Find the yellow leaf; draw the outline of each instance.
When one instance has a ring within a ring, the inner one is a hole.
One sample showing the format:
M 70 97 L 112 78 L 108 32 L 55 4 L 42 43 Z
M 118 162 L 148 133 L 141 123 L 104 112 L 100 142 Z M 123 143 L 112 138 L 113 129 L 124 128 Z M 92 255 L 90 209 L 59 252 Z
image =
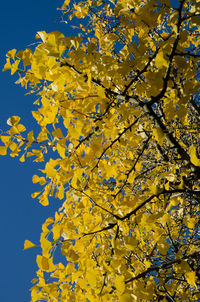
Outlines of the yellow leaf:
M 73 250 L 71 249 L 70 248 L 67 254 L 67 258 L 72 261 L 77 261 L 79 258 L 78 254 Z
M 62 158 L 65 158 L 65 147 L 59 143 L 57 143 L 57 150 L 59 154 Z
M 39 198 L 40 202 L 43 206 L 48 206 L 49 204 L 49 202 L 47 194 L 43 193 Z
M 153 186 L 150 186 L 150 189 L 153 194 L 156 195 L 160 192 L 160 186 L 158 182 L 159 181 L 153 181 L 155 182 L 151 185 Z
M 40 181 L 40 177 L 36 175 L 33 175 L 32 180 L 33 183 L 38 183 Z
M 47 226 L 48 226 L 54 222 L 54 219 L 51 217 L 49 217 L 49 219 L 48 217 L 43 225 L 44 228 L 47 229 L 47 233 L 48 231 Z M 42 229 L 43 229 L 43 228 L 42 227 Z
M 7 147 L 10 140 L 10 136 L 0 136 L 1 141 L 2 141 Z
M 35 155 L 31 152 L 27 152 L 27 157 L 28 157 Z
M 48 140 L 48 136 L 46 132 L 45 131 L 41 131 L 38 135 L 37 137 L 37 141 L 40 142 L 47 140 Z
M 59 224 L 55 224 L 53 227 L 53 235 L 54 241 L 56 241 L 60 238 L 61 230 L 61 225 Z
M 151 266 L 151 262 L 147 260 L 145 260 L 144 263 L 147 269 Z
M 158 128 L 154 128 L 153 131 L 153 135 L 158 143 L 161 145 L 163 144 L 164 138 L 165 136 L 161 128 L 159 126 Z
M 13 126 L 9 131 L 10 135 L 20 134 L 19 133 L 19 132 L 16 126 Z
M 39 185 L 42 185 L 46 184 L 46 179 L 44 177 L 40 177 L 39 183 L 41 184 Z
M 57 197 L 61 200 L 64 198 L 64 193 L 65 191 L 63 185 L 61 185 L 60 187 L 59 185 Z
M 7 124 L 10 126 L 14 126 L 18 124 L 21 118 L 18 116 L 14 116 L 10 117 L 7 121 Z
M 99 86 L 97 86 L 97 89 L 96 87 L 98 95 L 103 99 L 104 98 L 106 98 L 105 93 L 105 89 L 103 87 Z
M 163 215 L 159 220 L 162 224 L 163 225 L 165 226 L 166 224 L 170 219 L 170 214 L 167 213 Z
M 42 255 L 40 265 L 41 269 L 46 271 L 49 270 L 49 265 L 48 258 L 43 256 Z
M 23 53 L 23 65 L 26 66 L 30 65 L 31 63 L 32 56 L 32 52 L 31 49 L 27 48 Z
M 34 247 L 38 246 L 36 245 L 30 241 L 29 240 L 25 240 L 24 245 L 24 250 Z
M 37 278 L 33 278 L 31 281 L 33 284 L 37 282 L 39 280 Z
M 43 256 L 44 256 L 48 257 L 50 253 L 49 253 L 52 246 L 52 244 L 49 240 L 44 237 L 43 233 L 42 232 L 40 240 L 42 251 Z M 48 232 L 48 229 L 47 230 Z
M 96 275 L 93 269 L 91 268 L 89 268 L 86 273 L 86 278 L 90 285 L 94 287 L 96 284 Z
M 103 262 L 103 266 L 106 272 L 107 271 L 111 273 L 113 272 L 113 268 L 109 265 L 108 266 L 106 262 Z
M 61 251 L 63 255 L 67 257 L 70 246 L 71 246 L 70 241 L 67 241 L 67 240 L 63 242 L 61 246 Z
M 12 75 L 18 70 L 18 66 L 20 62 L 20 60 L 17 60 L 12 64 L 11 69 L 11 75 Z
M 70 0 L 65 0 L 63 4 L 61 9 L 65 9 L 68 4 L 69 6 Z
M 40 162 L 44 160 L 44 158 L 42 150 L 40 150 L 32 149 L 32 152 L 37 158 L 33 161 Z
M 29 142 L 33 142 L 35 140 L 33 135 L 33 131 L 31 131 L 29 132 L 27 137 Z
M 32 198 L 36 198 L 42 191 L 38 191 L 40 192 L 36 192 L 32 194 L 31 195 Z
M 119 297 L 119 302 L 132 302 L 136 301 L 134 298 L 134 301 L 130 294 L 126 293 L 124 294 L 123 295 Z
M 22 132 L 26 131 L 26 129 L 24 125 L 20 124 L 19 124 L 16 126 L 19 133 Z
M 41 114 L 37 111 L 32 111 L 32 114 L 33 116 L 38 122 L 42 119 Z
M 20 157 L 19 161 L 20 159 L 20 162 L 25 162 L 25 155 L 24 154 Z
M 196 219 L 194 218 L 190 218 L 188 221 L 188 226 L 190 229 L 194 229 L 194 228 L 196 224 Z
M 74 270 L 74 264 L 72 263 L 68 263 L 67 265 L 66 272 L 68 275 L 72 273 Z
M 162 50 L 160 50 L 157 55 L 155 60 L 155 64 L 158 69 L 159 69 L 163 67 L 168 67 L 168 64 L 164 57 L 164 54 Z
M 195 280 L 195 272 L 191 271 L 193 272 L 187 272 L 185 273 L 185 277 L 188 283 L 192 286 L 197 287 Z
M 0 155 L 6 155 L 7 153 L 7 147 L 3 146 L 0 146 Z
M 142 161 L 138 161 L 135 166 L 135 168 L 137 171 L 141 171 L 143 164 L 143 162 Z M 135 177 L 134 173 L 133 175 L 132 175 L 134 179 Z M 129 180 L 130 182 L 130 177 Z
M 46 40 L 47 33 L 44 31 L 40 31 L 38 32 L 37 33 L 36 38 L 41 38 L 41 39 L 44 43 Z
M 81 288 L 82 289 L 87 289 L 87 283 L 88 283 L 85 279 L 79 278 L 78 280 L 78 284 Z
M 16 49 L 11 49 L 13 50 L 8 51 L 7 56 L 8 57 L 13 59 L 13 61 L 16 53 Z
M 115 280 L 115 286 L 117 290 L 120 294 L 124 294 L 123 293 L 125 289 L 124 276 L 122 275 L 116 275 Z
M 135 249 L 138 243 L 138 240 L 136 238 L 132 237 L 130 237 L 128 236 L 125 240 L 125 245 L 128 249 L 133 250 Z
M 195 146 L 191 146 L 189 149 L 190 157 L 192 163 L 196 166 L 200 166 L 200 159 L 197 158 L 196 153 L 196 147 Z
M 7 58 L 6 60 L 6 64 L 4 66 L 3 71 L 5 71 L 11 69 L 11 67 L 10 58 Z
M 36 261 L 39 268 L 43 271 L 51 272 L 51 271 L 55 270 L 55 265 L 54 267 L 51 257 L 50 259 L 44 256 L 38 255 L 37 256 Z

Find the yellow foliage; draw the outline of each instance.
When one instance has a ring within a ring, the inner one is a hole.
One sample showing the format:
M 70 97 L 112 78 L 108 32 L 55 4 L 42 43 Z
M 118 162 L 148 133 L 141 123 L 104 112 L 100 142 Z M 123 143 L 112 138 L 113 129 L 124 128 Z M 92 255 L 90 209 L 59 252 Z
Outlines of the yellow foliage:
M 38 246 L 36 245 L 30 241 L 29 240 L 25 240 L 24 245 L 24 250 L 27 249 L 34 247 Z
M 90 0 L 73 2 L 65 0 L 61 8 L 62 20 L 77 25 L 69 36 L 56 31 L 48 33 L 44 31 L 37 32 L 37 44 L 19 52 L 14 49 L 8 52 L 4 70 L 11 70 L 11 74 L 19 72 L 19 78 L 16 82 L 37 95 L 34 104 L 38 107 L 32 111 L 33 120 L 37 125 L 31 129 L 31 123 L 25 127 L 18 116 L 8 118 L 9 129 L 0 133 L 1 142 L 0 155 L 18 156 L 22 163 L 28 157 L 37 163 L 38 171 L 33 173 L 32 182 L 43 188 L 32 194 L 44 207 L 55 201 L 55 218 L 49 217 L 42 226 L 40 241 L 41 253 L 37 255 L 36 261 L 39 268 L 31 290 L 32 302 L 43 301 L 85 301 L 119 302 L 164 300 L 191 301 L 200 299 L 198 278 L 199 260 L 199 228 L 200 162 L 199 69 L 199 1 L 179 1 L 175 10 L 169 0 L 157 1 L 122 0 L 114 1 Z M 24 249 L 37 246 L 26 239 Z

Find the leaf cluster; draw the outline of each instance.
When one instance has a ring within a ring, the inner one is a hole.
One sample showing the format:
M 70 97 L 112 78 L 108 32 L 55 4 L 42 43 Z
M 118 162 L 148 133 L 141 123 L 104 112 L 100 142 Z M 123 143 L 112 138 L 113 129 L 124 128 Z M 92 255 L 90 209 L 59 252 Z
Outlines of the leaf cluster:
M 37 37 L 41 40 L 35 48 L 22 51 L 10 50 L 7 55 L 7 62 L 4 69 L 20 75 L 17 82 L 39 97 L 34 104 L 39 108 L 31 113 L 41 129 L 36 137 L 32 129 L 28 134 L 19 117 L 13 116 L 8 120 L 9 130 L 1 133 L 0 155 L 6 155 L 8 149 L 12 157 L 21 154 L 20 161 L 33 156 L 35 161 L 45 165 L 33 177 L 33 183 L 39 183 L 43 189 L 31 195 L 46 207 L 51 199 L 59 199 L 59 210 L 43 224 L 40 242 L 42 253 L 37 256 L 38 270 L 31 289 L 32 301 L 127 301 L 198 301 L 200 282 L 200 232 L 199 228 L 200 200 L 200 144 L 199 69 L 200 1 L 180 0 L 177 8 L 173 8 L 168 0 L 157 1 L 121 0 L 116 1 L 100 0 L 75 1 L 66 0 L 61 9 L 63 21 L 71 22 L 78 19 L 80 24 L 78 36 L 69 37 L 59 32 L 38 32 Z M 55 255 L 62 252 L 63 262 L 55 263 Z M 25 249 L 36 245 L 25 240 Z

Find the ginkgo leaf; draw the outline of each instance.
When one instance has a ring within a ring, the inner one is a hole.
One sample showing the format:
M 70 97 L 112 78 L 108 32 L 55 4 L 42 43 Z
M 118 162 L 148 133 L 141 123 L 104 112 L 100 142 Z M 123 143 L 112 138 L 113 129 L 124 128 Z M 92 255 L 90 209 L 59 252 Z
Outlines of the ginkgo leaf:
M 19 133 L 22 132 L 26 131 L 26 127 L 24 125 L 20 124 L 18 124 L 17 127 L 17 129 Z
M 195 279 L 196 279 L 196 275 L 194 271 L 190 272 L 186 272 L 185 274 L 185 277 L 188 283 L 192 286 L 197 287 Z
M 38 266 L 42 271 L 51 272 L 55 270 L 55 267 L 53 263 L 52 258 L 44 257 L 46 256 L 37 255 L 36 261 Z
M 41 38 L 41 39 L 44 43 L 46 41 L 46 37 L 47 35 L 45 31 L 41 31 L 37 32 L 36 38 Z
M 160 185 L 158 181 L 154 181 L 154 182 L 151 186 L 150 188 L 151 192 L 155 195 L 157 195 L 160 191 L 161 190 Z
M 60 187 L 59 185 L 58 192 L 57 196 L 60 200 L 64 198 L 64 196 L 65 190 L 63 186 L 61 185 Z
M 24 154 L 20 157 L 19 161 L 20 159 L 20 162 L 25 162 L 25 154 Z
M 168 67 L 168 63 L 164 57 L 164 54 L 162 50 L 160 50 L 157 55 L 155 60 L 155 64 L 158 69 L 165 67 Z
M 52 243 L 47 239 L 42 236 L 41 237 L 40 239 L 42 251 L 43 252 L 43 256 L 48 257 L 49 257 L 50 251 L 50 250 L 52 247 Z
M 123 293 L 125 289 L 124 276 L 116 275 L 115 280 L 115 286 L 117 290 L 120 294 L 120 295 L 123 294 Z
M 162 146 L 165 136 L 161 128 L 159 126 L 158 128 L 154 128 L 153 130 L 153 134 L 157 142 Z
M 11 49 L 13 50 L 8 51 L 7 56 L 13 59 L 14 60 L 16 52 L 16 49 Z
M 12 75 L 18 70 L 18 66 L 20 62 L 20 60 L 17 60 L 12 64 L 11 69 L 11 75 Z
M 4 66 L 3 71 L 5 71 L 11 69 L 12 66 L 10 62 L 10 58 L 7 58 L 6 60 L 6 64 Z
M 38 183 L 40 181 L 40 177 L 36 175 L 33 175 L 32 180 L 33 183 Z
M 95 286 L 97 277 L 94 270 L 92 269 L 88 269 L 86 275 L 87 280 L 91 286 Z
M 24 245 L 24 250 L 27 249 L 34 247 L 37 247 L 37 245 L 36 245 L 30 241 L 29 240 L 25 240 Z
M 6 155 L 7 153 L 7 147 L 5 146 L 0 146 L 0 155 Z
M 57 150 L 59 154 L 61 157 L 61 158 L 65 158 L 65 148 L 62 144 L 58 143 L 57 144 Z
M 196 150 L 195 146 L 191 146 L 189 149 L 191 162 L 196 166 L 200 166 L 200 160 L 197 156 L 196 154 Z
M 58 224 L 54 225 L 53 229 L 53 233 L 54 241 L 57 241 L 60 237 L 62 230 L 62 225 Z
M 14 116 L 10 117 L 7 121 L 7 124 L 10 126 L 14 126 L 19 123 L 19 122 L 21 118 L 18 116 Z
M 70 248 L 67 254 L 67 258 L 72 261 L 77 261 L 79 258 L 78 254 L 72 249 Z
M 190 218 L 188 221 L 188 226 L 190 229 L 194 229 L 194 228 L 196 224 L 196 219 L 194 218 Z
M 128 236 L 126 240 L 125 239 L 125 244 L 130 250 L 134 250 L 138 243 L 138 240 L 135 238 Z
M 36 198 L 39 194 L 41 194 L 42 191 L 37 192 L 33 193 L 31 195 L 32 198 Z
M 70 2 L 70 0 L 65 0 L 62 6 L 62 9 L 65 9 L 66 7 Z
M 129 293 L 126 293 L 122 295 L 119 297 L 119 302 L 133 302 L 137 300 L 133 298 Z
M 44 194 L 40 195 L 39 199 L 40 203 L 44 206 L 48 206 L 49 204 L 49 200 L 47 194 L 43 193 Z
M 7 146 L 9 145 L 10 140 L 10 136 L 7 136 L 1 135 L 0 138 L 3 143 Z

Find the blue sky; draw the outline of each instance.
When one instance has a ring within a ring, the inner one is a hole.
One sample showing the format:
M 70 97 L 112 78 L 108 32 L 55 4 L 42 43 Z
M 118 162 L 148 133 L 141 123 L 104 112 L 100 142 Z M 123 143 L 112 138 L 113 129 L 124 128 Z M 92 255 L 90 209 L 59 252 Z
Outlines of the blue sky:
M 37 269 L 35 258 L 37 250 L 31 249 L 23 252 L 23 244 L 25 239 L 29 239 L 35 243 L 39 242 L 42 222 L 48 217 L 53 216 L 55 209 L 59 208 L 59 203 L 55 201 L 50 203 L 48 208 L 42 207 L 37 200 L 31 199 L 31 193 L 37 190 L 37 186 L 32 184 L 32 175 L 36 172 L 38 165 L 29 161 L 23 163 L 19 162 L 18 158 L 4 157 L 0 156 L 0 163 L 1 170 L 0 177 L 0 188 L 1 192 L 0 213 L 1 246 L 0 253 L 1 263 L 0 286 L 0 301 L 5 302 L 22 302 L 30 301 L 30 296 L 29 289 L 31 286 L 31 281 L 35 276 L 35 272 Z M 6 52 L 14 48 L 18 50 L 24 49 L 34 42 L 36 32 L 43 30 L 49 31 L 58 30 L 68 35 L 73 35 L 69 26 L 54 22 L 60 13 L 55 9 L 62 6 L 63 1 L 40 0 L 36 0 L 28 2 L 24 0 L 17 1 L 11 0 L 8 2 L 2 0 L 0 14 L 1 41 L 0 56 L 0 69 L 2 70 L 5 60 Z M 24 96 L 26 91 L 14 83 L 17 78 L 10 75 L 10 72 L 0 72 L 0 79 L 1 91 L 0 129 L 6 129 L 6 122 L 9 117 L 13 115 L 17 115 L 22 117 L 22 123 L 26 125 L 29 131 L 33 128 L 33 121 L 31 112 L 34 108 L 32 105 L 35 99 L 34 95 Z
M 27 161 L 24 163 L 19 162 L 18 158 L 4 157 L 0 155 L 0 165 L 1 169 L 0 178 L 0 188 L 1 192 L 0 205 L 0 213 L 1 217 L 0 221 L 1 239 L 0 257 L 1 261 L 0 288 L 0 301 L 5 302 L 23 302 L 30 301 L 30 295 L 29 288 L 32 286 L 31 281 L 35 276 L 35 272 L 37 269 L 35 258 L 36 258 L 37 249 L 23 250 L 24 239 L 28 239 L 37 244 L 39 241 L 42 224 L 47 217 L 52 216 L 54 212 L 59 206 L 58 202 L 51 203 L 49 207 L 44 207 L 39 204 L 37 200 L 31 198 L 31 193 L 37 190 L 37 186 L 32 184 L 32 176 L 37 170 L 38 164 Z M 60 13 L 55 9 L 61 6 L 64 1 L 39 0 L 29 1 L 22 0 L 18 1 L 11 0 L 9 1 L 2 1 L 0 13 L 1 42 L 0 55 L 0 69 L 2 70 L 5 60 L 6 52 L 14 48 L 18 50 L 27 48 L 31 43 L 35 42 L 35 35 L 37 31 L 44 30 L 48 32 L 55 30 L 61 31 L 67 35 L 72 35 L 71 30 L 67 25 L 54 22 Z M 9 71 L 4 72 L 0 71 L 0 81 L 1 91 L 0 100 L 1 104 L 0 117 L 0 129 L 7 129 L 6 120 L 13 115 L 17 115 L 22 117 L 22 123 L 27 126 L 29 132 L 32 128 L 33 122 L 31 111 L 34 110 L 33 103 L 35 99 L 34 95 L 24 96 L 26 91 L 18 85 L 14 84 L 18 76 L 11 76 Z

